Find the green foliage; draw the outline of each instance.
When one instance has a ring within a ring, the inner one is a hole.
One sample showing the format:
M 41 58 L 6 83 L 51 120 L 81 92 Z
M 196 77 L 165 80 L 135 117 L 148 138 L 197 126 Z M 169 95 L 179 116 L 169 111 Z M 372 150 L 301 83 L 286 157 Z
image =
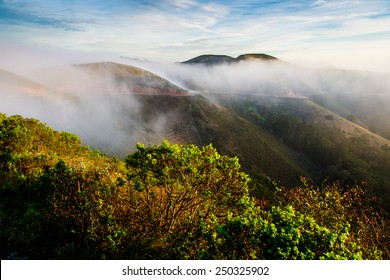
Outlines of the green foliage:
M 314 218 L 318 224 L 327 228 L 336 233 L 343 232 L 345 224 L 349 225 L 349 237 L 356 242 L 362 250 L 363 258 L 368 259 L 388 259 L 390 255 L 389 249 L 390 245 L 389 241 L 390 237 L 388 225 L 389 220 L 383 214 L 376 210 L 377 206 L 376 198 L 367 194 L 368 193 L 359 186 L 354 186 L 342 185 L 338 182 L 327 184 L 321 187 L 313 186 L 307 178 L 301 178 L 302 182 L 302 186 L 296 187 L 291 189 L 281 188 L 277 196 L 279 200 L 276 204 L 283 208 L 287 205 L 291 205 L 300 213 Z M 362 181 L 362 185 L 368 184 Z
M 214 219 L 212 223 L 201 223 L 198 232 L 197 239 L 191 244 L 186 244 L 192 249 L 184 252 L 185 257 L 209 259 L 312 259 L 362 259 L 362 253 L 358 245 L 350 240 L 349 231 L 349 225 L 345 224 L 341 232 L 334 232 L 325 227 L 321 226 L 310 216 L 298 213 L 292 206 L 282 207 L 273 206 L 269 209 L 263 209 L 254 205 L 253 201 L 249 200 L 243 202 L 247 206 L 243 212 L 238 215 L 229 214 L 224 220 Z M 193 255 L 188 255 L 189 251 Z
M 77 136 L 64 132 L 58 132 L 33 119 L 25 119 L 19 116 L 6 117 L 5 115 L 0 115 L 0 212 L 3 230 L 0 231 L 0 236 L 3 244 L 1 255 L 6 256 L 11 255 L 15 258 L 23 258 L 27 256 L 31 258 L 42 258 L 50 256 L 50 258 L 63 257 L 67 256 L 62 249 L 69 241 L 61 239 L 73 228 L 66 230 L 63 224 L 69 216 L 76 220 L 75 206 L 71 206 L 70 202 L 74 197 L 75 186 L 88 185 L 90 193 L 95 193 L 98 186 L 107 182 L 107 178 L 114 180 L 122 175 L 125 179 L 124 163 L 113 159 L 106 158 L 82 145 L 80 140 Z
M 110 166 L 96 166 L 85 169 L 77 169 L 73 167 L 68 167 L 63 161 L 59 161 L 53 168 L 47 170 L 42 177 L 43 184 L 47 185 L 53 191 L 49 199 L 51 208 L 53 212 L 53 223 L 57 228 L 59 233 L 57 237 L 63 243 L 63 247 L 67 248 L 66 257 L 89 258 L 104 258 L 107 256 L 113 257 L 124 248 L 122 242 L 126 236 L 127 230 L 120 224 L 119 215 L 117 207 L 123 204 L 122 185 L 123 187 L 122 178 L 118 178 L 112 177 L 113 169 L 117 168 L 114 163 Z
M 278 187 L 274 181 L 259 176 L 251 183 L 247 175 L 241 171 L 238 159 L 220 155 L 213 146 L 175 145 L 165 141 L 162 145 L 147 147 L 139 144 L 136 151 L 122 160 L 106 157 L 81 145 L 80 139 L 69 133 L 55 131 L 33 119 L 24 119 L 19 116 L 7 117 L 0 113 L 0 245 L 2 258 L 67 259 L 306 259 L 389 259 L 389 220 L 377 211 L 375 201 L 367 197 L 360 187 L 343 187 L 336 183 L 317 188 L 304 179 L 303 186 L 288 189 Z
M 172 145 L 165 140 L 162 145 L 146 148 L 142 145 L 137 145 L 137 151 L 125 159 L 129 171 L 128 179 L 134 183 L 134 187 L 139 193 L 140 198 L 139 211 L 143 218 L 143 231 L 145 235 L 151 234 L 157 237 L 166 238 L 174 232 L 181 234 L 190 233 L 200 220 L 209 220 L 212 215 L 220 217 L 226 216 L 228 211 L 239 212 L 239 200 L 248 195 L 248 176 L 240 171 L 240 166 L 237 159 L 219 155 L 217 151 L 210 145 L 199 148 L 193 145 Z

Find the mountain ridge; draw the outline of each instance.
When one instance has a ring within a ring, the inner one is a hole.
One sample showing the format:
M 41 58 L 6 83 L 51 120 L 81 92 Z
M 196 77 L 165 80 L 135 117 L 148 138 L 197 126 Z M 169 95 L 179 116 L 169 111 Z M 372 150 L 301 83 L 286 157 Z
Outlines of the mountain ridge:
M 193 58 L 186 61 L 181 62 L 181 63 L 186 64 L 195 64 L 214 65 L 234 63 L 236 63 L 244 61 L 248 61 L 259 60 L 266 61 L 279 60 L 275 57 L 271 56 L 267 54 L 259 53 L 251 53 L 249 54 L 244 54 L 240 55 L 235 58 L 230 56 L 224 55 L 219 55 L 207 54 L 198 56 Z

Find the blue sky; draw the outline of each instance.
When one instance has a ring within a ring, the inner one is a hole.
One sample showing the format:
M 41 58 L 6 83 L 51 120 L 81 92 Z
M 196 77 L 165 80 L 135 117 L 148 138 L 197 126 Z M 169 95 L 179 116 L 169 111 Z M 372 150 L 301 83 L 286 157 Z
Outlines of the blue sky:
M 289 1 L 253 0 L 243 1 L 235 0 L 225 1 L 167 0 L 163 1 L 107 0 L 87 0 L 83 1 L 67 0 L 1 0 L 0 5 L 0 42 L 10 44 L 19 44 L 44 48 L 48 47 L 73 51 L 94 52 L 108 52 L 113 54 L 165 62 L 183 61 L 204 53 L 221 54 L 237 56 L 243 53 L 267 53 L 294 63 L 311 66 L 390 71 L 390 1 L 386 0 L 346 1 L 348 0 Z

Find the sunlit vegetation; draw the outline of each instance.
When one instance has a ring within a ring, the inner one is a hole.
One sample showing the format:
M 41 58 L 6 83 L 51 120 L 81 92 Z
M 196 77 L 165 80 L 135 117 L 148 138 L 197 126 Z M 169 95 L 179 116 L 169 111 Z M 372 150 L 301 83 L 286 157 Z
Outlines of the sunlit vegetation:
M 361 189 L 366 183 L 348 186 L 337 182 L 315 186 L 306 178 L 301 178 L 302 184 L 291 188 L 280 187 L 269 178 L 257 179 L 255 185 L 241 169 L 238 158 L 222 155 L 211 145 L 201 146 L 172 144 L 166 141 L 158 146 L 137 145 L 136 151 L 123 160 L 112 158 L 83 146 L 77 136 L 64 132 L 58 132 L 35 120 L 14 116 L 10 117 L 0 114 L 0 245 L 2 259 L 239 259 L 389 259 L 389 218 L 382 213 L 374 198 Z

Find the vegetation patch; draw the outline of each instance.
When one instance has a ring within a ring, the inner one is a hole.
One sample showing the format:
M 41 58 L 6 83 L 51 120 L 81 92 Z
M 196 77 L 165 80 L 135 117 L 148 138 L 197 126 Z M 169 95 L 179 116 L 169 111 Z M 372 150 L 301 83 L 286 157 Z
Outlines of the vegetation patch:
M 0 245 L 2 259 L 389 259 L 389 218 L 380 212 L 377 202 L 358 186 L 348 186 L 337 182 L 314 186 L 307 178 L 301 178 L 302 185 L 291 188 L 283 188 L 265 177 L 252 184 L 249 176 L 242 171 L 238 158 L 221 155 L 212 145 L 201 146 L 171 144 L 166 141 L 158 146 L 137 145 L 137 150 L 122 160 L 112 158 L 83 146 L 77 136 L 64 132 L 58 132 L 35 120 L 14 116 L 10 117 L 0 114 Z

